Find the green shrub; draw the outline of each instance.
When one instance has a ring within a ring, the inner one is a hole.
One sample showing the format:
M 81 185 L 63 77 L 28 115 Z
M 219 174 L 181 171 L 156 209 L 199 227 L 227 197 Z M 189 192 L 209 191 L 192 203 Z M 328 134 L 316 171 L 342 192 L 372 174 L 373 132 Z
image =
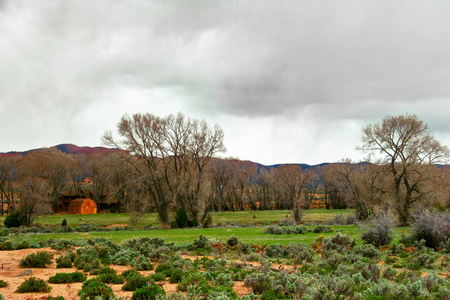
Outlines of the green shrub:
M 0 288 L 8 286 L 8 283 L 2 280 L 0 280 Z
M 54 255 L 46 251 L 40 251 L 35 254 L 33 253 L 28 255 L 23 259 L 19 262 L 21 267 L 36 268 L 44 268 L 52 263 L 53 256 Z
M 67 226 L 67 220 L 64 218 L 61 225 L 62 226 L 64 227 Z
M 72 268 L 73 265 L 71 261 L 61 261 L 57 263 L 56 268 Z
M 104 283 L 99 281 L 99 280 L 95 278 L 93 279 L 87 280 L 83 283 L 82 288 L 79 292 L 78 294 L 82 300 L 92 300 L 96 299 L 96 297 L 100 296 L 104 300 L 113 298 L 114 296 L 112 289 L 109 287 Z
M 376 249 L 374 245 L 370 244 L 366 244 L 362 245 L 355 247 L 354 252 L 357 254 L 367 258 L 374 259 L 379 257 L 380 255 L 380 251 L 377 249 Z
M 49 296 L 44 300 L 65 300 L 63 296 L 57 296 L 55 297 Z
M 25 293 L 44 292 L 50 292 L 51 288 L 45 281 L 41 279 L 37 279 L 33 277 L 30 277 L 20 284 L 16 291 L 16 292 L 21 293 Z
M 283 300 L 287 299 L 285 300 L 291 299 L 284 296 L 284 295 L 279 292 L 275 292 L 274 290 L 270 290 L 261 295 L 263 296 L 259 299 L 264 300 L 279 300 L 277 299 Z
M 14 248 L 13 242 L 11 240 L 7 239 L 8 240 L 3 240 L 0 244 L 0 250 L 13 250 Z
M 169 281 L 171 283 L 179 283 L 182 279 L 185 274 L 182 270 L 178 269 L 173 269 L 173 270 L 170 276 Z
M 313 230 L 314 233 L 328 233 L 333 232 L 332 228 L 328 226 L 321 225 L 317 225 L 319 226 L 316 226 Z
M 151 274 L 150 277 L 153 281 L 158 282 L 163 281 L 167 278 L 166 277 L 163 273 L 153 273 L 155 274 Z M 173 282 L 168 281 L 171 283 Z
M 314 260 L 315 254 L 314 250 L 310 249 L 309 249 L 307 245 L 303 243 L 293 244 L 295 243 L 290 243 L 286 248 L 286 252 L 288 257 L 292 259 L 293 259 L 295 264 L 303 264 L 301 263 L 307 262 L 312 263 Z
M 130 269 L 125 271 L 121 274 L 126 280 L 129 277 L 139 275 L 141 275 L 138 271 L 133 269 Z
M 115 284 L 122 284 L 124 281 L 124 277 L 122 276 L 118 276 L 116 271 L 114 269 L 107 267 L 101 268 L 103 269 L 98 270 L 98 274 L 97 279 L 102 282 L 104 283 Z
M 160 287 L 156 285 L 152 284 L 152 285 L 141 288 L 138 289 L 134 291 L 131 299 L 134 300 L 156 300 L 156 299 L 158 295 L 165 296 L 166 294 L 163 288 Z
M 233 247 L 239 244 L 239 239 L 235 236 L 233 235 L 229 237 L 227 241 L 227 244 L 231 247 Z
M 9 228 L 14 227 L 19 227 L 23 225 L 24 225 L 22 216 L 17 212 L 12 212 L 5 218 L 4 223 L 5 227 Z
M 146 286 L 154 283 L 152 279 L 150 277 L 146 277 L 143 275 L 139 273 L 133 273 L 135 272 L 128 274 L 125 277 L 126 281 L 122 288 L 122 290 L 127 291 L 135 291 L 135 290 Z
M 1 229 L 0 230 L 0 237 L 5 237 L 9 235 L 9 230 L 7 228 L 3 228 Z
M 194 227 L 198 226 L 198 221 L 194 219 L 190 219 L 188 215 L 185 210 L 182 208 L 175 213 L 174 219 L 170 224 L 172 228 L 179 228 Z
M 150 258 L 145 257 L 142 255 L 138 255 L 134 257 L 131 262 L 131 266 L 136 269 L 142 271 L 149 270 L 153 270 L 154 267 L 152 263 L 151 262 Z
M 188 247 L 189 250 L 205 249 L 208 250 L 212 248 L 212 246 L 210 240 L 205 236 L 201 234 L 200 236 L 199 234 L 199 238 L 194 240 L 193 244 Z
M 255 273 L 247 275 L 244 281 L 244 285 L 252 288 L 254 293 L 257 294 L 262 294 L 270 289 L 272 284 L 272 279 L 268 274 L 260 273 Z
M 385 278 L 389 280 L 394 280 L 398 272 L 398 271 L 389 267 L 383 271 L 382 276 L 384 278 Z
M 206 277 L 198 272 L 192 272 L 183 277 L 183 278 L 179 283 L 177 289 L 179 291 L 187 291 L 188 287 L 193 286 L 197 286 L 203 289 L 203 288 L 210 287 L 209 282 Z
M 76 257 L 74 261 L 74 265 L 79 269 L 83 269 L 84 271 L 89 272 L 93 270 L 102 268 L 103 266 L 99 259 L 98 254 L 95 248 L 91 246 L 86 246 L 84 247 L 78 248 L 76 252 L 78 256 Z
M 72 273 L 58 273 L 53 276 L 50 277 L 48 281 L 50 283 L 58 284 L 67 283 L 82 282 L 86 281 L 87 277 L 87 276 L 80 272 L 74 272 Z
M 76 244 L 76 241 L 64 238 L 58 240 L 53 243 L 51 243 L 50 247 L 53 249 L 61 251 L 73 248 Z M 71 251 L 70 253 L 72 253 Z
M 351 236 L 337 232 L 334 236 L 324 239 L 324 250 L 335 250 L 341 252 L 345 251 L 355 246 L 356 242 L 355 239 L 352 239 Z
M 209 213 L 208 213 L 202 224 L 203 229 L 204 228 L 208 228 L 212 226 L 213 224 L 213 218 L 211 214 Z
M 284 245 L 278 244 L 273 244 L 266 246 L 264 250 L 266 255 L 269 257 L 276 258 L 282 258 L 286 257 L 287 253 L 285 249 L 286 248 L 282 246 Z
M 232 287 L 234 286 L 234 282 L 232 278 L 231 274 L 223 273 L 219 273 L 213 280 L 213 284 L 216 286 Z

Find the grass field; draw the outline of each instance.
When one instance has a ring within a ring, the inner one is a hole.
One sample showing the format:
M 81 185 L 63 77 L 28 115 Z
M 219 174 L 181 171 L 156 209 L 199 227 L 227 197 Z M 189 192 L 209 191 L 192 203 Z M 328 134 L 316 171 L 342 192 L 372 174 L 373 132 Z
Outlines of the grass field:
M 212 212 L 213 221 L 217 225 L 254 224 L 261 225 L 275 223 L 290 216 L 291 211 L 287 210 L 276 210 L 272 211 L 252 211 L 230 212 Z M 60 226 L 64 218 L 69 226 L 77 226 L 83 223 L 87 223 L 96 226 L 122 224 L 125 225 L 130 225 L 129 221 L 130 217 L 130 213 L 118 213 L 116 214 L 104 214 L 82 215 L 52 215 L 42 216 L 34 223 L 46 226 L 51 225 Z M 330 219 L 339 214 L 345 216 L 354 213 L 354 210 L 337 210 L 315 209 L 305 210 L 302 220 L 304 223 L 321 222 L 325 219 Z M 143 216 L 136 227 L 142 227 L 146 225 L 159 226 L 158 218 L 156 213 L 150 213 Z M 0 224 L 3 224 L 5 216 L 0 216 Z
M 358 244 L 362 243 L 361 235 L 365 230 L 364 225 L 342 225 L 330 226 L 334 231 L 330 233 L 307 233 L 302 235 L 286 234 L 278 235 L 264 234 L 264 226 L 284 219 L 289 216 L 290 211 L 245 211 L 243 212 L 230 212 L 212 213 L 215 225 L 229 225 L 248 224 L 254 226 L 248 227 L 231 227 L 178 229 L 164 230 L 132 230 L 82 233 L 72 233 L 30 234 L 22 235 L 18 234 L 10 235 L 10 239 L 17 242 L 26 239 L 32 241 L 39 241 L 51 238 L 58 239 L 62 238 L 73 239 L 90 239 L 100 237 L 104 237 L 118 243 L 134 237 L 157 237 L 176 244 L 191 243 L 202 234 L 216 241 L 225 242 L 232 234 L 245 243 L 263 245 L 279 243 L 285 245 L 291 242 L 303 242 L 310 245 L 319 235 L 330 236 L 340 231 L 354 237 Z M 129 214 L 98 214 L 94 215 L 55 215 L 40 217 L 38 224 L 59 226 L 64 218 L 68 221 L 68 226 L 76 226 L 82 223 L 89 223 L 96 226 L 120 224 L 129 225 Z M 352 214 L 353 210 L 336 210 L 312 209 L 305 212 L 302 219 L 305 224 L 317 222 L 321 222 L 326 219 L 330 219 L 339 214 L 345 215 Z M 151 224 L 157 226 L 158 222 L 156 214 L 144 215 L 137 226 L 142 226 Z M 402 233 L 408 234 L 410 228 L 395 228 L 393 242 L 397 242 Z
M 303 242 L 309 244 L 313 242 L 318 236 L 323 235 L 326 237 L 333 235 L 338 231 L 350 235 L 355 238 L 358 244 L 363 243 L 360 237 L 364 229 L 360 227 L 351 225 L 341 225 L 339 226 L 330 226 L 334 231 L 330 233 L 307 233 L 302 235 L 286 234 L 278 235 L 264 234 L 264 227 L 247 227 L 225 228 L 205 228 L 183 229 L 159 230 L 110 231 L 108 232 L 103 232 L 46 234 L 11 235 L 9 238 L 13 241 L 20 241 L 24 239 L 31 241 L 35 241 L 46 240 L 50 238 L 58 239 L 63 238 L 71 239 L 75 240 L 80 239 L 91 239 L 99 237 L 104 237 L 118 243 L 134 237 L 148 237 L 152 238 L 156 237 L 161 238 L 168 242 L 173 242 L 178 245 L 185 243 L 191 243 L 202 234 L 216 241 L 226 242 L 229 237 L 233 235 L 243 242 L 251 244 L 265 245 L 278 243 L 286 245 L 292 242 L 298 243 Z M 394 242 L 397 242 L 402 233 L 408 233 L 410 228 L 396 228 L 394 231 Z

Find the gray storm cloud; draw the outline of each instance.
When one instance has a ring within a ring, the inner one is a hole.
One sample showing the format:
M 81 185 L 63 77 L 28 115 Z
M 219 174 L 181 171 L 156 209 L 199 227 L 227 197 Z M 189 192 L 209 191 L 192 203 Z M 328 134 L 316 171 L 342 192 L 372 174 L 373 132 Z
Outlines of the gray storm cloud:
M 83 116 L 88 106 L 109 104 L 105 96 L 118 89 L 139 91 L 157 89 L 171 90 L 184 100 L 184 107 L 196 109 L 201 114 L 255 119 L 268 117 L 282 118 L 314 113 L 321 122 L 345 120 L 375 121 L 386 114 L 415 113 L 429 117 L 426 122 L 445 133 L 450 125 L 447 116 L 434 106 L 449 109 L 450 55 L 450 3 L 443 1 L 260 1 L 70 1 L 4 1 L 0 3 L 0 112 L 5 116 L 2 122 L 14 124 L 23 131 L 31 126 L 24 121 L 40 116 L 39 122 L 48 130 L 48 121 L 65 124 L 61 134 L 69 134 L 76 121 L 67 119 L 67 115 Z M 0 129 L 0 134 L 13 137 L 4 129 Z

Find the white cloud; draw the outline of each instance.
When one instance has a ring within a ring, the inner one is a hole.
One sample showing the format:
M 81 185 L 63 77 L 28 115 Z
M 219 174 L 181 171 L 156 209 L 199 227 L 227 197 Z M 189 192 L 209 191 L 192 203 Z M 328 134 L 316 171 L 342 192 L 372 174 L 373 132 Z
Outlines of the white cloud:
M 375 2 L 314 0 L 310 1 L 259 1 L 257 5 L 250 1 L 120 1 L 10 1 L 0 5 L 0 134 L 2 141 L 0 151 L 23 150 L 65 142 L 97 146 L 105 129 L 112 131 L 123 113 L 146 112 L 163 115 L 182 111 L 187 115 L 219 124 L 225 130 L 228 155 L 265 163 L 290 162 L 316 163 L 337 160 L 344 157 L 360 158 L 353 148 L 359 143 L 361 126 L 381 120 L 385 115 L 416 114 L 426 122 L 444 144 L 450 145 L 448 113 L 450 109 L 450 39 L 450 3 L 438 1 L 379 1 Z

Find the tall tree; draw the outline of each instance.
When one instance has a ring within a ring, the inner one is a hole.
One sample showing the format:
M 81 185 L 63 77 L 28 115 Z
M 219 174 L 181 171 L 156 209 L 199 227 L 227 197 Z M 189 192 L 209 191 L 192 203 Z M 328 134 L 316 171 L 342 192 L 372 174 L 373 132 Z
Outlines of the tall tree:
M 201 201 L 207 198 L 202 193 L 204 185 L 204 171 L 211 157 L 217 153 L 225 151 L 223 143 L 223 131 L 217 124 L 212 130 L 206 122 L 187 118 L 181 112 L 176 116 L 170 115 L 163 118 L 148 113 L 146 114 L 135 114 L 131 117 L 124 115 L 118 125 L 119 134 L 123 139 L 119 141 L 114 139 L 111 132 L 106 132 L 103 137 L 104 144 L 128 151 L 135 156 L 122 155 L 124 159 L 133 167 L 141 182 L 145 187 L 156 208 L 162 225 L 168 227 L 170 222 L 169 214 L 171 205 L 175 203 L 191 213 L 192 218 L 197 219 L 205 214 L 201 211 L 205 206 Z
M 32 176 L 25 176 L 20 179 L 19 198 L 19 202 L 20 204 L 17 210 L 22 219 L 22 223 L 26 226 L 30 226 L 36 218 L 42 215 L 48 214 L 52 212 L 51 203 L 51 197 L 52 187 L 49 180 L 40 177 Z
M 0 209 L 1 211 L 1 215 L 3 215 L 6 207 L 8 210 L 14 210 L 15 206 L 13 187 L 13 183 L 17 178 L 17 173 L 15 169 L 15 165 L 18 158 L 16 157 L 0 157 L 0 197 L 1 205 Z
M 34 152 L 33 152 L 22 158 L 17 162 L 20 176 L 23 177 L 38 177 L 47 180 L 49 185 L 51 186 L 51 190 L 49 198 L 53 209 L 56 213 L 57 209 L 57 204 L 61 193 L 70 181 L 69 173 L 68 171 L 71 165 L 75 163 L 74 158 L 62 152 L 55 148 L 49 148 Z
M 423 202 L 427 196 L 424 192 L 424 186 L 433 179 L 434 173 L 430 172 L 430 166 L 437 163 L 446 162 L 449 156 L 449 151 L 447 147 L 442 145 L 436 140 L 426 124 L 415 115 L 401 115 L 399 116 L 386 116 L 381 123 L 369 124 L 363 128 L 362 145 L 359 149 L 369 154 L 369 159 L 374 159 L 376 163 L 386 166 L 392 180 L 392 191 L 393 205 L 398 214 L 401 225 L 407 225 L 410 220 L 410 210 L 414 204 Z

